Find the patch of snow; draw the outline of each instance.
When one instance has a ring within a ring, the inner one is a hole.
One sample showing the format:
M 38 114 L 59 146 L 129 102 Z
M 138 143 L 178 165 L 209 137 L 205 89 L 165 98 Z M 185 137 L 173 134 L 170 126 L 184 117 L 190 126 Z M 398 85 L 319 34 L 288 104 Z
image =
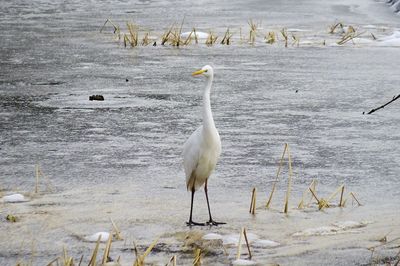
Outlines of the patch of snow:
M 207 234 L 202 237 L 202 239 L 207 240 L 214 240 L 223 239 L 223 236 L 219 234 L 211 233 Z
M 84 240 L 88 242 L 97 242 L 97 241 L 100 235 L 100 242 L 106 242 L 108 239 L 110 235 L 110 233 L 108 232 L 98 232 L 94 234 L 89 236 L 84 237 Z
M 196 31 L 196 35 L 198 39 L 206 39 L 210 36 L 209 35 L 208 33 Z M 181 33 L 181 38 L 185 38 L 184 39 L 188 38 L 191 33 L 192 32 L 183 32 L 185 33 Z M 195 39 L 194 33 L 192 33 L 191 38 Z
M 223 236 L 222 240 L 224 245 L 233 245 L 237 246 L 239 241 L 239 234 L 230 234 L 232 235 L 227 235 Z M 252 233 L 247 233 L 247 238 L 250 243 L 258 239 L 260 238 L 256 235 Z M 242 245 L 245 245 L 245 240 L 243 236 L 242 241 Z
M 5 196 L 2 198 L 3 202 L 12 203 L 25 202 L 29 200 L 25 198 L 24 195 L 17 193 L 16 194 L 12 194 L 7 196 Z

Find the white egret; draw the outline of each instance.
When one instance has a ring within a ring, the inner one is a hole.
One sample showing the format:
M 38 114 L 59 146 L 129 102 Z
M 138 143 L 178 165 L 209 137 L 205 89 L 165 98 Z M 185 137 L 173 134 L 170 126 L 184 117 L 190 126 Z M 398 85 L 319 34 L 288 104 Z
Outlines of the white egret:
M 188 191 L 191 191 L 191 207 L 189 220 L 186 225 L 213 225 L 224 224 L 226 223 L 216 222 L 212 218 L 208 196 L 207 181 L 212 172 L 215 168 L 221 152 L 221 144 L 220 137 L 215 125 L 211 110 L 210 99 L 210 92 L 213 79 L 213 67 L 206 65 L 202 69 L 192 73 L 192 76 L 202 75 L 206 77 L 207 83 L 203 96 L 203 104 L 202 109 L 203 123 L 189 138 L 185 143 L 183 149 L 183 161 L 186 178 L 186 183 Z M 206 223 L 197 223 L 192 220 L 193 204 L 194 194 L 203 184 L 206 198 L 209 215 L 209 221 Z

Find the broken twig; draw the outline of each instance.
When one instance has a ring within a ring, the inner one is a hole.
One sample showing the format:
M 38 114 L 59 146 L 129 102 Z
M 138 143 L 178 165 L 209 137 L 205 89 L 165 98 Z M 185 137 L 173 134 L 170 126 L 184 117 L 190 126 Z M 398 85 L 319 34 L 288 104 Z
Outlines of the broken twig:
M 367 114 L 371 114 L 378 110 L 383 108 L 396 100 L 400 98 L 400 94 L 398 95 L 393 97 L 393 99 L 383 105 L 373 109 L 368 112 Z

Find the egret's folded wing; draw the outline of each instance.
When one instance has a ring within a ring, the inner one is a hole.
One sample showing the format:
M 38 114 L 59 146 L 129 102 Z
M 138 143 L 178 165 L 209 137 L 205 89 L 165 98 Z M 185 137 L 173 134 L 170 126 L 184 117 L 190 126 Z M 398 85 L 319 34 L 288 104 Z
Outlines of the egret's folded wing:
M 188 183 L 193 171 L 196 169 L 199 160 L 202 138 L 202 127 L 200 127 L 195 131 L 194 131 L 187 141 L 185 143 L 183 147 L 183 163 L 186 176 L 186 183 Z

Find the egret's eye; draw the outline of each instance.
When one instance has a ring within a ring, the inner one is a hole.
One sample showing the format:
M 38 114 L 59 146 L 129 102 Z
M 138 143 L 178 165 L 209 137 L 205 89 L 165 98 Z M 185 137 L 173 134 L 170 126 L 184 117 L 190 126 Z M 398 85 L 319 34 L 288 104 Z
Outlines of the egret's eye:
M 208 72 L 207 68 L 204 72 Z

